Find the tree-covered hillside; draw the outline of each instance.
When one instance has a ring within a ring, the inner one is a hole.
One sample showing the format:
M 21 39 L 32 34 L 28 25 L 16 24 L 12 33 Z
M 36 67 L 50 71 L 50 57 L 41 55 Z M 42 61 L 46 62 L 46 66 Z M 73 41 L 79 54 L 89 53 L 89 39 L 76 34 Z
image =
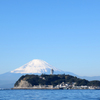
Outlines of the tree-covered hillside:
M 74 82 L 76 82 L 76 86 L 80 86 L 82 85 L 86 86 L 84 85 L 91 86 L 100 86 L 100 81 L 90 81 L 83 79 L 82 79 L 69 75 L 61 74 L 63 75 L 51 75 L 41 74 L 43 75 L 38 76 L 40 75 L 25 75 L 24 77 L 24 75 L 20 77 L 18 81 L 16 82 L 14 86 L 18 86 L 18 84 L 19 84 L 21 80 L 27 81 L 31 84 L 33 85 L 31 86 L 38 85 L 51 85 L 55 86 L 62 83 L 62 82 L 66 83 L 71 84 Z

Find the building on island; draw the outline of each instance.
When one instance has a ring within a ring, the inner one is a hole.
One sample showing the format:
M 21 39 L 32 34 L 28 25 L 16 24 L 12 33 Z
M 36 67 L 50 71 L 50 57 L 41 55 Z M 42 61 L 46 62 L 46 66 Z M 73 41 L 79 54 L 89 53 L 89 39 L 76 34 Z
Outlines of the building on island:
M 51 69 L 51 75 L 53 75 L 54 71 L 55 70 Z

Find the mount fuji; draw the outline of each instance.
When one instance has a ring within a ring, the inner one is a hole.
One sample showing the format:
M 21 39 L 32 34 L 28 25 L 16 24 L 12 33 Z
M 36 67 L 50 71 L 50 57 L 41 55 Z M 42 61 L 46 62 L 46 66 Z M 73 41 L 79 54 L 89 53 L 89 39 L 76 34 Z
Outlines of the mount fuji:
M 23 73 L 27 74 L 25 73 L 32 74 L 40 74 L 45 73 L 46 74 L 50 74 L 50 70 L 53 69 L 55 73 L 56 72 L 62 72 L 62 71 L 52 66 L 46 62 L 42 60 L 36 59 L 33 60 L 26 64 L 10 72 L 13 73 L 18 73 L 25 74 Z
M 12 71 L 11 72 L 11 73 L 15 73 L 28 74 L 50 74 L 51 69 L 55 70 L 54 71 L 54 74 L 62 74 L 67 73 L 65 74 L 69 74 L 73 75 L 71 74 L 75 75 L 75 74 L 63 71 L 52 66 L 46 62 L 42 60 L 36 59 L 33 60 L 22 66 Z

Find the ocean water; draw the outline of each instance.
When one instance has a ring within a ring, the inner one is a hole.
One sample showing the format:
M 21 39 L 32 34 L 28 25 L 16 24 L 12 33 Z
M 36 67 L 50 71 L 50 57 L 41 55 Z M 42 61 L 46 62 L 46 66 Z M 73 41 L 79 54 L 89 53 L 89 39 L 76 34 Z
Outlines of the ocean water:
M 0 100 L 100 100 L 100 90 L 0 90 Z

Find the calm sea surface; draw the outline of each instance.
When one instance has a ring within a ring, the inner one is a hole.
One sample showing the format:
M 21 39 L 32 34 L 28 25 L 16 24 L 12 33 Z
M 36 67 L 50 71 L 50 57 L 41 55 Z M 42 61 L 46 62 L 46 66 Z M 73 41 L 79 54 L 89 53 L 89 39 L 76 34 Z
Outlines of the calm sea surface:
M 100 100 L 100 90 L 0 90 L 0 100 Z

